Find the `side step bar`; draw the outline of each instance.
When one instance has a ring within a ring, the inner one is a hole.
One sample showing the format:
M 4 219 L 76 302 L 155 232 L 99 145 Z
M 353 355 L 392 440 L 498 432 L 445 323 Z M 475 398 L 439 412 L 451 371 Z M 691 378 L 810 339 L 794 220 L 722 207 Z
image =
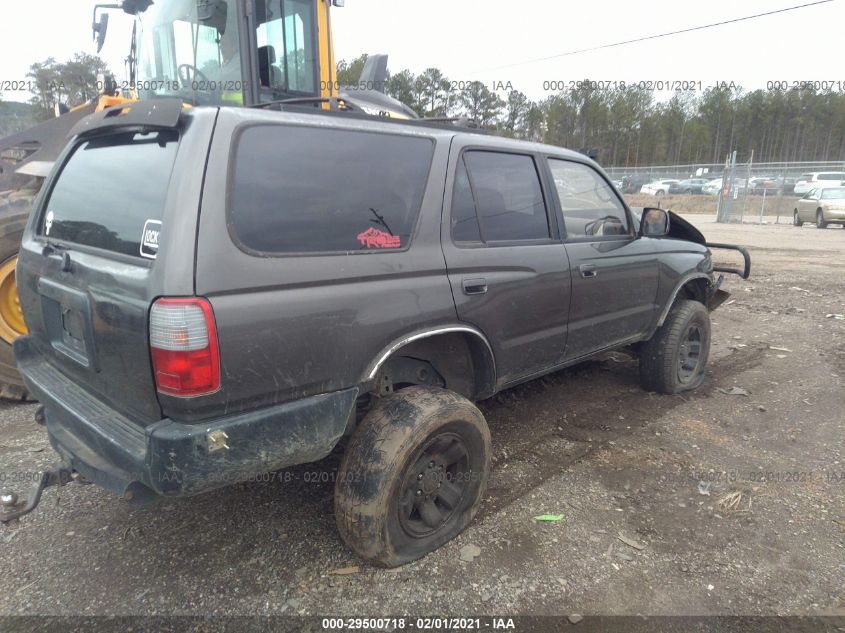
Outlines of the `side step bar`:
M 742 254 L 744 261 L 744 270 L 728 267 L 714 267 L 714 271 L 717 272 L 737 275 L 744 279 L 749 279 L 751 272 L 751 259 L 749 251 L 744 247 L 736 245 L 719 243 L 706 243 L 705 246 L 711 249 L 716 249 L 733 250 Z

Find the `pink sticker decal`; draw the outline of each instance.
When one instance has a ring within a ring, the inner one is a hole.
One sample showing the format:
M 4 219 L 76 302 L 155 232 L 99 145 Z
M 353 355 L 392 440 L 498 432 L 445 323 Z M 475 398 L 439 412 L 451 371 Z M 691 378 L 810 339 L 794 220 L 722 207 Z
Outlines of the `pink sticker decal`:
M 372 227 L 366 231 L 359 234 L 356 239 L 367 248 L 375 248 L 388 249 L 401 248 L 401 237 L 397 236 L 393 236 L 381 230 Z

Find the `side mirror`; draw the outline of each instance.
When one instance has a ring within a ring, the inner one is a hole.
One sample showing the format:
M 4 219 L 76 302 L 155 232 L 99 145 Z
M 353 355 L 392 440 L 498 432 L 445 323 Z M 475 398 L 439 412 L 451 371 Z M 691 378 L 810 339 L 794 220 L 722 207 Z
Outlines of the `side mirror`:
M 97 53 L 100 53 L 104 45 L 108 28 L 109 16 L 107 13 L 102 13 L 97 21 L 95 21 L 92 25 L 94 40 L 97 45 Z
M 667 211 L 663 209 L 653 208 L 646 208 L 643 211 L 639 234 L 640 237 L 663 237 L 668 235 L 670 227 L 670 217 Z

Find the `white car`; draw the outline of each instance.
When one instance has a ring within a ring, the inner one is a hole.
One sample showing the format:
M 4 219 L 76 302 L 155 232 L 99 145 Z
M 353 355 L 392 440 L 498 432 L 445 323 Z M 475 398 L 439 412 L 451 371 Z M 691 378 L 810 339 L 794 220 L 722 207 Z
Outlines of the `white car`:
M 659 180 L 642 186 L 641 193 L 651 195 L 664 195 L 668 193 L 671 185 L 679 183 L 680 181 L 676 179 L 669 179 L 667 180 Z
M 709 181 L 702 189 L 702 193 L 710 195 L 718 195 L 722 189 L 723 183 L 723 178 L 718 178 Z
M 822 187 L 838 186 L 845 182 L 845 172 L 814 172 L 801 175 L 795 184 L 794 193 L 802 196 L 811 190 Z
M 709 182 L 702 188 L 702 192 L 709 195 L 720 195 L 722 191 L 724 184 L 723 178 L 718 178 Z M 734 178 L 733 190 L 739 193 L 743 193 L 746 189 L 746 180 L 742 178 Z

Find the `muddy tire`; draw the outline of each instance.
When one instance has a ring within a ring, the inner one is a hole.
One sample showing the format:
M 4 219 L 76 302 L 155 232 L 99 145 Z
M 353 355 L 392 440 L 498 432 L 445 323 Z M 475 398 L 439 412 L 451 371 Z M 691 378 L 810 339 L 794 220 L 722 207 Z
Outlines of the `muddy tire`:
M 650 340 L 644 343 L 641 348 L 639 361 L 641 385 L 645 390 L 665 394 L 675 394 L 696 389 L 703 383 L 710 349 L 711 335 L 710 317 L 707 308 L 699 302 L 690 300 L 678 300 L 672 307 L 666 320 Z
M 335 492 L 335 510 L 337 526 L 344 541 L 358 556 L 377 565 L 393 567 L 418 559 L 446 543 L 466 528 L 478 510 L 490 471 L 491 439 L 485 419 L 476 406 L 458 394 L 439 388 L 415 386 L 400 391 L 379 401 L 356 429 L 346 450 L 339 470 Z
M 824 215 L 821 209 L 818 209 L 816 215 L 816 227 L 819 229 L 826 229 L 828 225 L 824 218 Z
M 22 236 L 28 217 L 32 201 L 31 197 L 18 197 L 11 200 L 0 200 L 0 268 L 17 256 Z M 0 339 L 0 398 L 18 401 L 28 400 L 28 393 L 18 372 L 11 344 L 5 337 Z

